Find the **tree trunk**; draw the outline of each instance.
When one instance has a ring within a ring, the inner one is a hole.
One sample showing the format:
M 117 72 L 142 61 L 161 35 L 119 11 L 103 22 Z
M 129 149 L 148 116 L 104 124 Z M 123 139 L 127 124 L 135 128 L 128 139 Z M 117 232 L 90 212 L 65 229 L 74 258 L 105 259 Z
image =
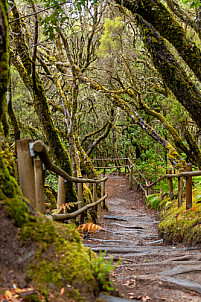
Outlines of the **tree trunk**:
M 6 98 L 7 87 L 9 82 L 9 40 L 8 29 L 7 8 L 7 1 L 4 0 L 0 2 L 0 80 L 0 123 L 2 123 L 3 115 L 5 114 Z M 0 125 L 0 131 L 2 126 L 3 125 Z
M 165 82 L 172 91 L 180 103 L 184 106 L 198 126 L 201 130 L 201 121 L 200 117 L 201 111 L 201 94 L 194 84 L 189 78 L 186 74 L 184 70 L 177 62 L 175 58 L 172 54 L 168 49 L 165 41 L 153 27 L 150 23 L 146 22 L 142 17 L 138 16 L 136 18 L 138 25 L 141 29 L 145 45 L 149 51 L 152 57 L 154 63 L 159 72 L 163 78 Z
M 35 110 L 38 116 L 39 120 L 43 127 L 44 133 L 47 139 L 50 150 L 59 167 L 60 167 L 67 173 L 71 176 L 73 175 L 71 163 L 69 155 L 63 144 L 55 127 L 51 114 L 44 87 L 37 71 L 35 73 L 35 90 L 30 76 L 31 70 L 31 60 L 24 37 L 22 33 L 21 25 L 19 19 L 12 23 L 12 29 L 15 34 L 15 51 L 19 54 L 21 61 L 17 61 L 17 58 L 13 58 L 13 63 L 17 69 L 28 90 L 32 92 L 34 103 Z M 67 183 L 67 190 L 66 199 L 71 202 L 77 201 L 77 195 L 73 183 Z M 12 8 L 14 18 L 18 18 L 19 14 L 15 5 Z
M 116 0 L 117 3 L 129 9 L 132 13 L 137 14 L 143 17 L 143 19 L 152 24 L 153 27 L 166 39 L 175 47 L 183 59 L 189 66 L 193 71 L 197 77 L 201 80 L 201 52 L 194 41 L 189 42 L 186 36 L 186 32 L 183 27 L 174 17 L 173 15 L 160 0 L 138 0 L 134 1 L 130 0 L 124 0 L 123 2 L 120 0 Z

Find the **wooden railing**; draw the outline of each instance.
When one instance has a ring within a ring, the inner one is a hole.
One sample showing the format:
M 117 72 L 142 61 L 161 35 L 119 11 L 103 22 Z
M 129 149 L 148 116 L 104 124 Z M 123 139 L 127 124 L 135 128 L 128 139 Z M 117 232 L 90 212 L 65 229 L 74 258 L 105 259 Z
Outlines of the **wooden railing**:
M 192 177 L 197 176 L 201 176 L 201 171 L 192 171 L 192 164 L 186 164 L 186 171 L 179 169 L 177 173 L 173 174 L 171 169 L 168 170 L 166 175 L 160 177 L 156 181 L 152 182 L 149 180 L 142 174 L 131 160 L 130 158 L 107 158 L 105 159 L 93 159 L 94 163 L 98 163 L 100 165 L 95 165 L 95 169 L 103 169 L 105 175 L 107 169 L 111 169 L 116 168 L 120 173 L 120 169 L 125 167 L 125 174 L 128 168 L 129 178 L 129 188 L 132 189 L 133 181 L 135 181 L 144 193 L 146 198 L 149 194 L 150 195 L 152 187 L 157 183 L 165 179 L 169 179 L 169 188 L 170 200 L 173 200 L 174 195 L 173 188 L 173 183 L 172 178 L 178 178 L 178 207 L 182 206 L 183 198 L 184 194 L 186 198 L 186 210 L 190 209 L 192 206 Z M 184 190 L 184 181 L 186 178 L 185 193 Z M 118 163 L 122 163 L 119 166 Z
M 106 177 L 99 179 L 78 178 L 70 176 L 64 171 L 53 163 L 50 159 L 48 155 L 47 149 L 43 142 L 41 141 L 32 142 L 32 140 L 26 140 L 20 140 L 16 141 L 17 156 L 19 180 L 21 190 L 23 194 L 30 202 L 33 207 L 40 212 L 43 213 L 45 212 L 45 201 L 44 178 L 44 169 L 49 170 L 55 173 L 59 176 L 57 207 L 58 208 L 65 203 L 65 196 L 64 183 L 65 181 L 77 183 L 78 185 L 77 193 L 78 195 L 78 210 L 72 213 L 56 214 L 52 214 L 51 216 L 53 220 L 59 220 L 70 219 L 75 217 L 79 215 L 79 223 L 84 223 L 84 213 L 88 209 L 92 207 L 96 207 L 99 203 L 103 202 L 103 207 L 105 207 L 105 201 L 108 195 L 105 192 L 105 183 L 108 178 Z M 83 198 L 83 183 L 93 183 L 93 203 L 84 205 Z M 97 200 L 97 184 L 101 184 L 101 198 Z M 39 155 L 39 159 L 35 157 Z
M 178 206 L 179 208 L 182 204 L 182 197 L 184 188 L 183 187 L 183 180 L 186 180 L 186 187 L 185 191 L 186 203 L 186 210 L 189 210 L 192 206 L 192 177 L 199 176 L 201 176 L 201 172 L 200 170 L 196 171 L 192 171 L 192 164 L 187 162 L 186 167 L 186 171 L 182 170 L 184 169 L 180 169 L 179 168 L 178 173 L 173 174 L 171 169 L 168 170 L 168 174 L 162 176 L 158 179 L 150 184 L 146 186 L 147 194 L 148 194 L 149 189 L 155 185 L 159 182 L 165 179 L 169 179 L 169 186 L 170 200 L 172 200 L 174 195 L 173 189 L 173 185 L 172 181 L 173 177 L 178 179 Z
M 125 174 L 127 171 L 128 168 L 129 170 L 130 161 L 129 163 L 130 159 L 128 158 L 106 158 L 102 159 L 98 158 L 99 159 L 92 159 L 93 165 L 94 163 L 94 168 L 98 170 L 100 169 L 103 170 L 103 174 L 105 175 L 108 169 L 109 170 L 114 169 L 118 170 L 118 173 L 121 174 L 121 168 L 125 168 Z
M 118 174 L 120 175 L 121 173 L 121 169 L 125 167 L 125 171 L 126 175 L 128 169 L 129 179 L 129 188 L 132 189 L 133 185 L 133 181 L 135 181 L 138 185 L 144 192 L 144 193 L 147 198 L 147 191 L 143 185 L 141 184 L 144 183 L 146 187 L 147 186 L 149 185 L 149 182 L 145 177 L 137 168 L 129 157 L 127 158 L 114 158 L 94 159 L 92 160 L 94 164 L 95 169 L 102 169 L 104 176 L 108 170 L 114 169 L 118 170 Z M 137 176 L 138 177 L 140 178 L 138 180 Z

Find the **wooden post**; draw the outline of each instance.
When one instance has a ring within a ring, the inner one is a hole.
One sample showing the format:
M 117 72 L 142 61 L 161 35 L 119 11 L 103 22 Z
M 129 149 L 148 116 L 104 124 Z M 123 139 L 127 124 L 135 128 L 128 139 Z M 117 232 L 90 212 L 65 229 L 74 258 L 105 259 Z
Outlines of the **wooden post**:
M 125 173 L 126 175 L 127 163 L 127 159 L 124 160 L 125 169 Z
M 95 183 L 93 183 L 93 201 L 94 203 L 97 199 L 97 184 Z M 97 206 L 95 206 L 95 210 L 97 214 Z
M 43 169 L 43 165 L 40 159 L 35 159 L 34 162 L 35 181 L 35 185 L 36 203 L 36 207 L 37 211 L 38 211 L 44 214 L 45 212 L 45 193 L 44 186 Z
M 32 141 L 31 139 L 27 139 L 23 140 L 17 140 L 16 142 L 18 169 L 20 188 L 25 198 L 27 198 L 30 202 L 33 207 L 36 208 L 35 184 L 34 169 L 33 161 L 30 155 L 29 143 L 33 142 Z
M 133 166 L 130 166 L 129 180 L 129 189 L 131 189 L 132 191 L 133 179 Z
M 63 179 L 60 175 L 58 178 L 58 188 L 57 203 L 57 209 L 59 209 L 64 203 L 65 205 L 65 184 L 64 177 Z
M 161 180 L 160 182 L 160 190 L 159 188 L 160 192 L 160 199 L 162 202 L 163 198 L 163 187 L 161 183 Z M 161 176 L 163 175 L 159 175 L 159 178 L 163 177 Z
M 103 168 L 104 166 L 103 173 L 105 177 L 106 171 L 105 167 L 106 161 L 103 161 Z
M 83 183 L 78 183 L 78 200 L 80 203 L 78 205 L 78 209 L 82 208 L 84 206 L 83 199 Z M 78 218 L 79 224 L 83 224 L 84 222 L 84 216 L 85 216 L 84 212 L 82 213 L 78 216 Z
M 101 196 L 102 198 L 105 194 L 105 181 L 102 182 L 101 191 Z M 103 202 L 103 209 L 106 209 L 105 199 Z
M 148 187 L 146 188 L 147 192 L 147 196 L 149 196 L 151 192 L 151 187 Z M 148 179 L 146 185 L 150 185 L 151 183 Z
M 190 209 L 192 206 L 192 176 L 188 176 L 186 180 L 186 210 Z M 186 170 L 187 172 L 192 171 L 192 165 L 193 164 L 189 163 L 187 164 L 186 165 Z
M 169 185 L 170 197 L 170 201 L 174 200 L 173 199 L 173 183 L 172 178 L 169 178 Z M 168 174 L 172 174 L 172 169 L 169 169 L 168 172 Z
M 182 200 L 183 186 L 183 177 L 178 177 L 178 207 L 182 206 Z M 180 173 L 184 170 L 182 169 L 180 169 L 179 168 L 178 173 Z

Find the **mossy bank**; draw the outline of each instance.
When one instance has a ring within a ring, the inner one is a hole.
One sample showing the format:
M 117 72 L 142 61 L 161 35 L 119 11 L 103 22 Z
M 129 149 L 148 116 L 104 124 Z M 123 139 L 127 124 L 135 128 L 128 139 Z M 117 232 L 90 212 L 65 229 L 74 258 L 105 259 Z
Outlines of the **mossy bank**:
M 9 219 L 13 218 L 13 223 L 19 231 L 18 236 L 24 246 L 35 246 L 35 250 L 26 267 L 26 272 L 32 286 L 39 291 L 46 297 L 46 301 L 70 301 L 71 298 L 74 301 L 96 301 L 100 289 L 102 285 L 97 278 L 96 255 L 82 244 L 80 236 L 75 227 L 71 225 L 58 224 L 48 219 L 44 216 L 33 212 L 30 208 L 28 203 L 21 197 L 16 197 L 3 200 L 1 204 L 6 211 Z
M 190 245 L 201 245 L 201 204 L 194 201 L 192 209 L 186 211 L 186 203 L 184 202 L 182 206 L 178 208 L 177 203 L 178 203 L 177 199 L 173 200 L 171 206 L 168 198 L 164 199 L 159 205 L 160 214 L 161 221 L 159 225 L 159 233 L 166 243 L 176 244 L 178 243 L 182 243 Z

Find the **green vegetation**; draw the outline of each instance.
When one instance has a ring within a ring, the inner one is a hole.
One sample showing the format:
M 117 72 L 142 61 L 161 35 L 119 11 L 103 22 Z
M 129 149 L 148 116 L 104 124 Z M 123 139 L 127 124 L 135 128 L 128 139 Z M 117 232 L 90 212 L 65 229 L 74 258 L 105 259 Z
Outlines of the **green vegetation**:
M 201 202 L 200 204 L 201 196 L 201 179 L 198 175 L 198 177 L 193 177 L 193 203 L 192 208 L 186 211 L 186 202 L 185 197 L 183 192 L 182 202 L 182 206 L 178 208 L 178 192 L 177 179 L 174 180 L 173 185 L 173 190 L 174 192 L 172 201 L 170 200 L 169 189 L 168 181 L 163 181 L 160 185 L 156 185 L 154 189 L 160 188 L 161 191 L 160 194 L 152 194 L 148 196 L 146 201 L 147 205 L 158 210 L 158 214 L 161 221 L 159 225 L 159 233 L 166 243 L 176 244 L 181 242 L 190 245 L 195 245 L 201 243 Z
M 115 289 L 113 287 L 112 281 L 109 280 L 109 275 L 111 271 L 115 269 L 115 267 L 119 265 L 121 263 L 121 259 L 114 265 L 113 261 L 113 257 L 111 257 L 109 261 L 105 261 L 106 252 L 100 252 L 98 256 L 99 257 L 93 257 L 91 263 L 95 278 L 98 280 L 99 285 L 102 290 L 111 290 Z
M 0 5 L 0 75 L 0 201 L 7 210 L 8 217 L 14 219 L 16 225 L 20 230 L 21 239 L 28 244 L 31 240 L 35 242 L 37 247 L 35 257 L 29 268 L 29 274 L 42 291 L 51 291 L 52 283 L 59 293 L 62 286 L 66 286 L 66 295 L 81 302 L 86 293 L 82 292 L 83 288 L 90 292 L 98 292 L 98 287 L 109 289 L 108 277 L 112 262 L 105 264 L 103 254 L 98 259 L 82 246 L 78 233 L 70 226 L 65 227 L 49 221 L 43 216 L 33 216 L 28 204 L 24 200 L 18 184 L 15 140 L 30 137 L 34 140 L 42 139 L 48 147 L 52 161 L 71 176 L 95 178 L 99 176 L 93 165 L 92 158 L 115 158 L 130 157 L 139 171 L 151 182 L 164 175 L 169 167 L 178 168 L 185 167 L 186 162 L 191 162 L 196 169 L 201 169 L 201 122 L 200 118 L 201 106 L 201 25 L 200 2 L 196 0 L 177 1 L 173 6 L 172 1 L 152 0 L 115 0 L 115 6 L 104 2 L 77 0 L 71 4 L 47 0 L 27 1 L 3 0 Z M 193 210 L 184 212 L 184 205 L 177 209 L 177 180 L 173 181 L 174 191 L 173 201 L 168 198 L 167 180 L 156 186 L 156 192 L 147 198 L 147 205 L 160 211 L 161 218 L 160 231 L 165 240 L 169 242 L 185 242 L 193 244 L 200 242 L 200 203 L 201 196 L 200 181 L 194 177 Z M 49 174 L 46 179 L 46 201 L 51 204 L 51 209 L 56 207 L 57 177 Z M 77 199 L 76 186 L 69 182 L 65 184 L 66 202 L 76 205 Z M 92 201 L 91 186 L 84 186 L 84 204 Z M 139 184 L 145 184 L 144 178 L 139 176 Z M 90 213 L 90 219 L 96 217 L 97 213 Z
M 28 208 L 22 198 L 17 199 L 8 199 L 3 202 L 9 217 L 13 218 L 17 227 L 20 227 L 19 237 L 23 240 L 24 244 L 36 243 L 36 249 L 34 255 L 30 264 L 27 268 L 27 273 L 38 290 L 48 297 L 50 293 L 60 293 L 61 288 L 64 287 L 65 291 L 64 295 L 77 301 L 85 301 L 85 295 L 97 295 L 100 289 L 110 290 L 109 272 L 115 267 L 112 264 L 113 260 L 107 261 L 104 258 L 105 255 L 96 256 L 90 249 L 83 246 L 81 242 L 81 238 L 79 234 L 76 230 L 75 226 L 58 224 L 51 221 L 42 216 L 31 216 Z
M 156 194 L 151 194 L 150 196 L 149 194 L 146 200 L 146 204 L 149 205 L 150 203 L 150 208 L 158 209 L 159 203 L 160 203 L 160 199 L 158 195 Z

